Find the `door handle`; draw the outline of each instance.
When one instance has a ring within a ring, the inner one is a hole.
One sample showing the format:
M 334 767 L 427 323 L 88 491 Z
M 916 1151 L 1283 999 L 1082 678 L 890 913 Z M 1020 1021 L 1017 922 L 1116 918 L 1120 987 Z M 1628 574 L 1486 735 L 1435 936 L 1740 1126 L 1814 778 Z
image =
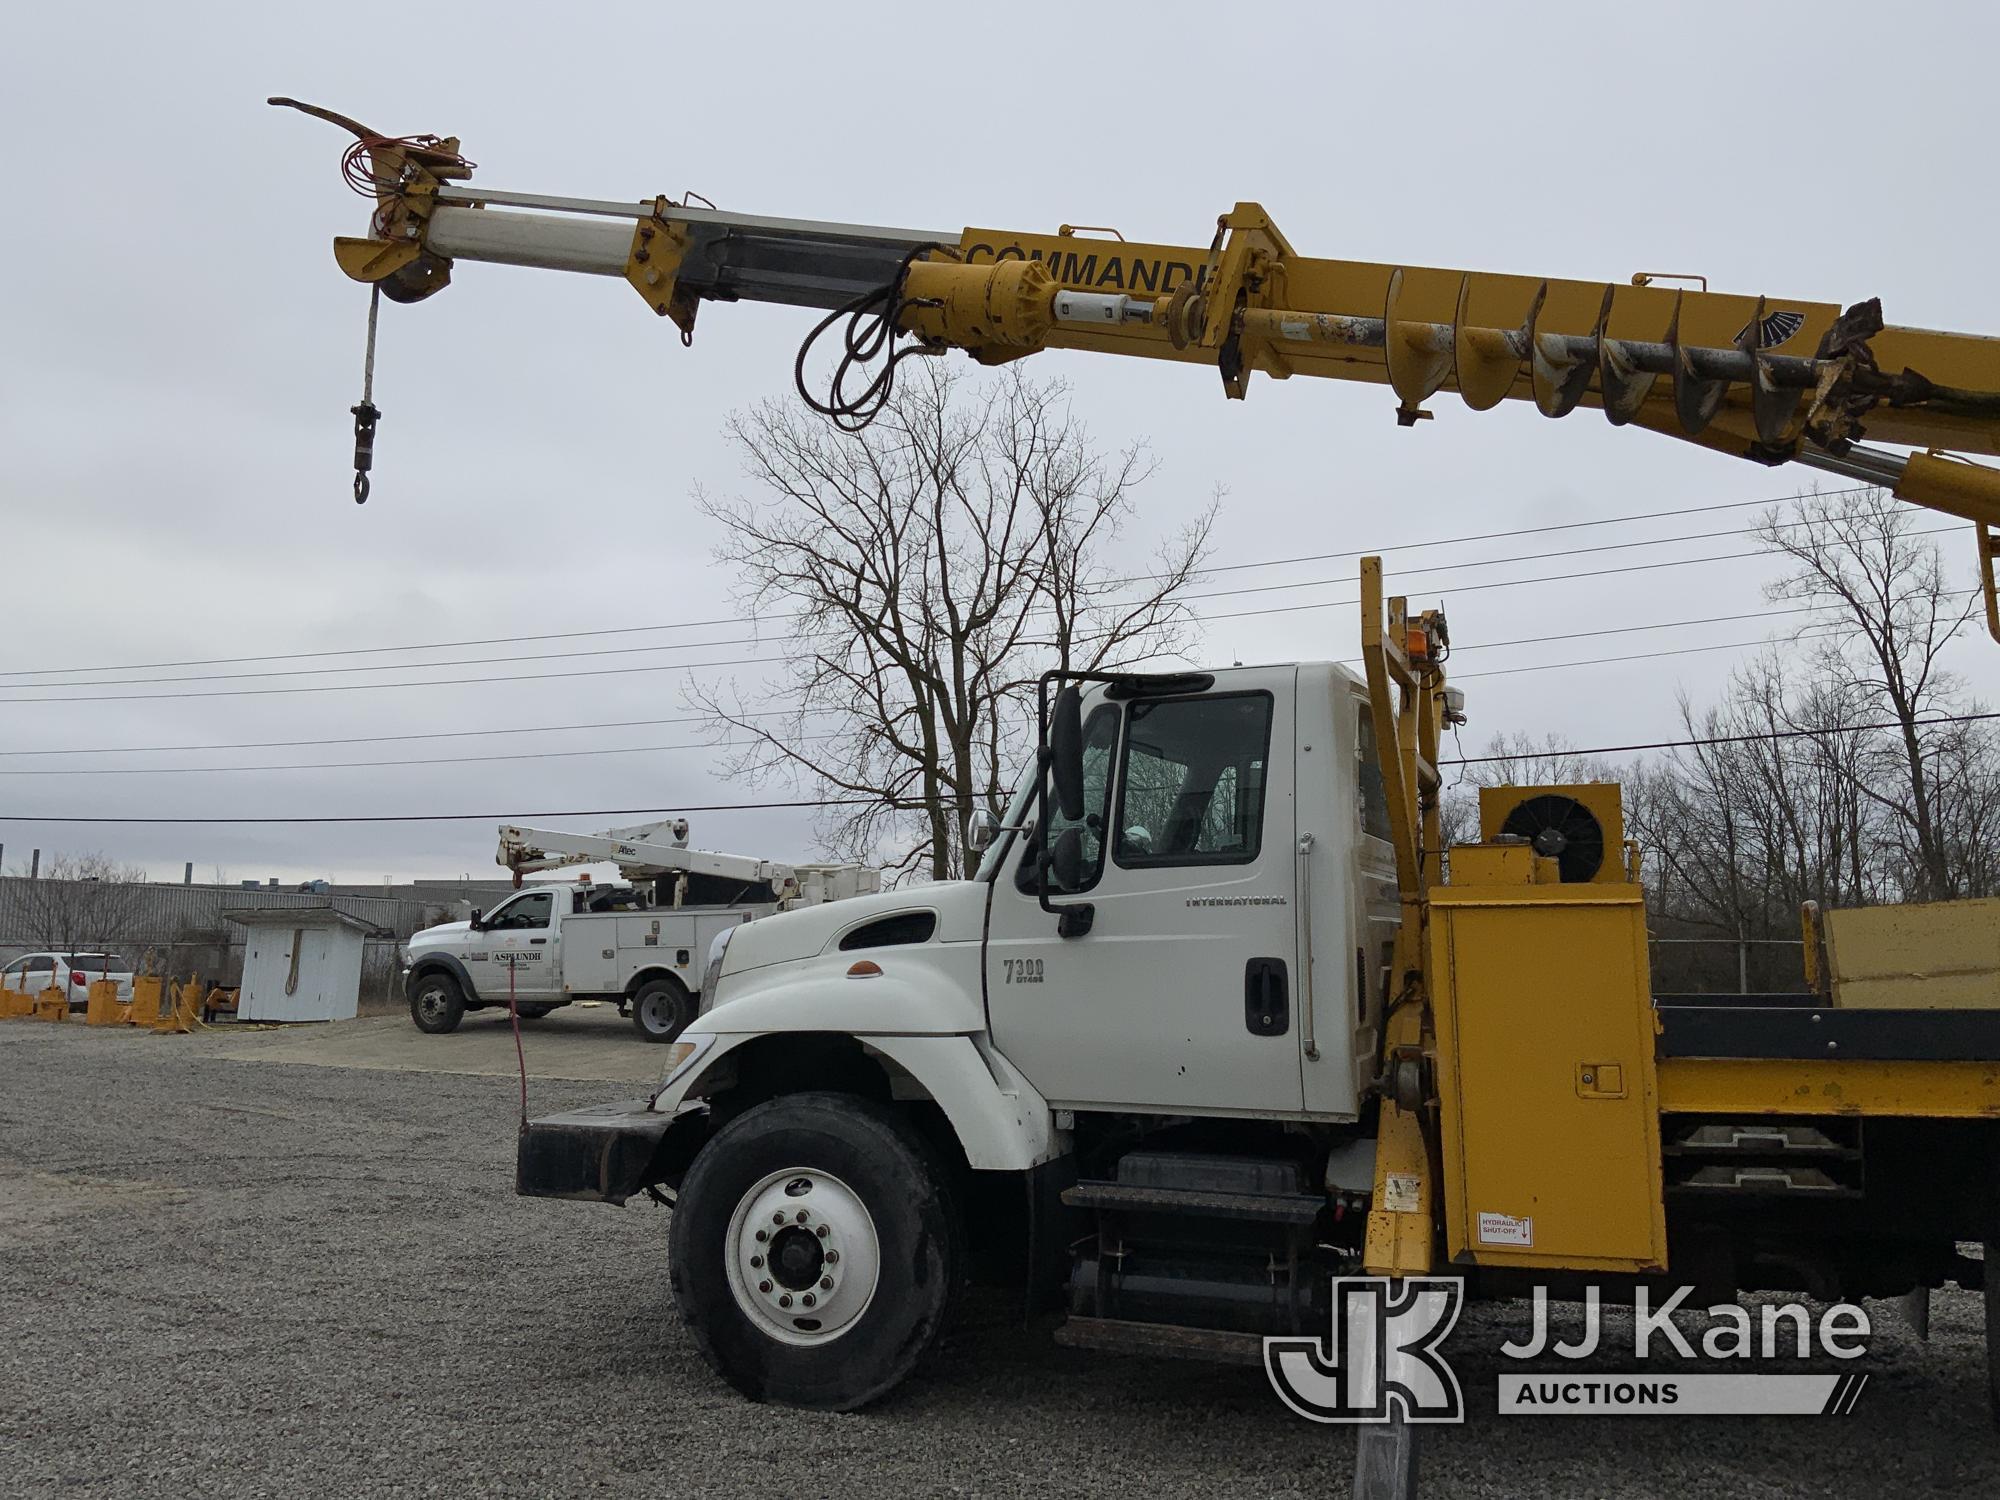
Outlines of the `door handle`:
M 1252 958 L 1246 963 L 1244 1004 L 1246 1029 L 1253 1035 L 1269 1037 L 1286 1035 L 1290 1027 L 1290 1007 L 1285 960 L 1277 958 Z
M 529 940 L 529 944 L 533 946 L 540 946 L 545 945 L 548 940 L 544 938 L 534 938 Z

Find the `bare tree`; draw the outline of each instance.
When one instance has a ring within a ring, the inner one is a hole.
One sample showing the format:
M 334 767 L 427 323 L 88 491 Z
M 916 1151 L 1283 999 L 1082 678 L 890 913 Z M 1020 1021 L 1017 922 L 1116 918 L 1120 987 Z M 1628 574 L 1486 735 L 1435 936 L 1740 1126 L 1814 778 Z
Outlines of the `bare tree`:
M 1193 617 L 1180 600 L 1205 555 L 1214 508 L 1160 543 L 1142 576 L 1114 577 L 1105 559 L 1132 514 L 1132 492 L 1153 470 L 1141 447 L 1104 454 L 1070 412 L 1061 383 L 1037 383 L 1013 369 L 978 383 L 928 360 L 863 433 L 843 434 L 793 403 L 767 403 L 731 419 L 729 429 L 761 497 L 696 499 L 727 532 L 717 558 L 740 572 L 739 600 L 752 618 L 782 622 L 789 656 L 776 682 L 749 691 L 690 688 L 694 701 L 737 745 L 726 767 L 757 785 L 775 778 L 842 803 L 820 818 L 819 836 L 831 852 L 941 879 L 965 873 L 966 826 L 978 808 L 998 809 L 1031 737 L 1036 680 L 1044 670 L 1124 670 L 1174 659 L 1192 642 Z
M 1913 511 L 1884 490 L 1801 496 L 1788 523 L 1773 512 L 1765 517 L 1760 539 L 1795 562 L 1795 571 L 1765 592 L 1772 600 L 1794 601 L 1827 610 L 1812 630 L 1811 670 L 1825 694 L 1856 699 L 1896 725 L 1891 731 L 1863 734 L 1849 784 L 1875 804 L 1894 833 L 1906 871 L 1901 883 L 1913 899 L 1946 899 L 1968 893 L 1952 847 L 1953 796 L 1966 788 L 1947 789 L 1943 782 L 1973 774 L 1973 767 L 1943 765 L 1954 743 L 1964 745 L 1963 725 L 1937 723 L 1964 703 L 1960 683 L 1941 666 L 1941 654 L 1976 611 L 1977 595 L 1951 591 L 1935 542 L 1912 532 Z
M 1774 647 L 1733 673 L 1718 701 L 1701 709 L 1683 697 L 1680 718 L 1691 744 L 1641 765 L 1627 783 L 1628 819 L 1647 847 L 1650 906 L 1658 932 L 1713 935 L 1737 945 L 1739 976 L 1757 953 L 1767 981 L 1797 982 L 1789 951 L 1803 901 L 1838 906 L 1981 895 L 2000 890 L 2000 731 L 1968 716 L 1983 711 L 1941 666 L 1942 653 L 1971 613 L 1970 597 L 1951 590 L 1934 544 L 1911 534 L 1908 510 L 1880 492 L 1801 496 L 1788 518 L 1765 516 L 1762 540 L 1793 563 L 1793 571 L 1767 593 L 1812 609 L 1790 644 Z M 1705 967 L 1680 954 L 1686 973 Z
M 140 910 L 146 871 L 136 866 L 119 863 L 100 853 L 56 854 L 42 862 L 39 878 L 13 883 L 13 919 L 22 929 L 18 936 L 43 949 L 67 953 L 120 943 L 127 939 Z

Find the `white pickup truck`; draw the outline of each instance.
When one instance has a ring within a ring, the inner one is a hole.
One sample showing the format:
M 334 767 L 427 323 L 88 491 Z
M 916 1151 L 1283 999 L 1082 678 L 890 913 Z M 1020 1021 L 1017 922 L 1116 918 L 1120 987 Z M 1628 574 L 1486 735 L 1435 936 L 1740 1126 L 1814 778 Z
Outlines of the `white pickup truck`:
M 422 1032 L 438 1034 L 455 1030 L 466 1011 L 515 1003 L 521 1016 L 535 1019 L 575 1000 L 613 1001 L 649 1042 L 671 1042 L 699 1012 L 705 958 L 719 934 L 758 916 L 879 890 L 879 872 L 852 865 L 794 866 L 688 848 L 685 819 L 600 834 L 570 834 L 513 826 L 502 827 L 499 861 L 519 874 L 584 862 L 614 862 L 634 885 L 598 883 L 589 878 L 533 883 L 467 920 L 426 929 L 412 936 L 403 955 L 405 990 L 413 1021 Z
M 538 1018 L 576 999 L 614 1000 L 648 1040 L 671 1041 L 698 1012 L 701 966 L 714 936 L 756 914 L 748 908 L 657 909 L 646 905 L 643 892 L 585 881 L 540 883 L 510 896 L 490 912 L 416 933 L 407 947 L 405 989 L 414 1023 L 427 1034 L 453 1031 L 467 1011 L 514 1001 L 525 1018 Z

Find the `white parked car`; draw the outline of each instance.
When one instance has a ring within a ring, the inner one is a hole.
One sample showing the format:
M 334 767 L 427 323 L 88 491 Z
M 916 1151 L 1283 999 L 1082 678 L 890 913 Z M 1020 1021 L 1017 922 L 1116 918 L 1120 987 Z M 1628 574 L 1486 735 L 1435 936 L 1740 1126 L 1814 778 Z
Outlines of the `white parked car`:
M 99 951 L 63 954 L 47 952 L 24 955 L 0 969 L 0 988 L 37 996 L 53 985 L 67 993 L 72 1009 L 81 1009 L 87 1004 L 89 985 L 103 978 L 117 982 L 120 1002 L 132 1000 L 134 971 L 128 961 L 119 955 Z

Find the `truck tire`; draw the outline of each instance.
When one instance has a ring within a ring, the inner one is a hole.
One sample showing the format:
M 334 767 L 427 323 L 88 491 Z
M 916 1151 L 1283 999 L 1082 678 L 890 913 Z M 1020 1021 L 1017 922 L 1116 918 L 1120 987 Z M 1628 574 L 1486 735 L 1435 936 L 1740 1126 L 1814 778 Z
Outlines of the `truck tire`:
M 455 1030 L 464 1015 L 466 1004 L 461 988 L 450 974 L 440 971 L 431 971 L 412 981 L 409 993 L 409 1006 L 413 1022 L 422 1031 L 428 1034 L 444 1034 Z
M 685 987 L 672 977 L 664 976 L 647 981 L 638 988 L 632 997 L 631 1016 L 636 1029 L 648 1042 L 665 1043 L 675 1040 L 696 1015 L 696 1008 Z
M 682 1183 L 669 1229 L 670 1274 L 677 1305 L 705 1359 L 725 1381 L 753 1400 L 827 1411 L 852 1411 L 886 1394 L 906 1377 L 939 1337 L 953 1303 L 962 1259 L 958 1224 L 945 1175 L 920 1137 L 886 1107 L 851 1095 L 804 1092 L 757 1105 L 723 1128 L 699 1153 Z

